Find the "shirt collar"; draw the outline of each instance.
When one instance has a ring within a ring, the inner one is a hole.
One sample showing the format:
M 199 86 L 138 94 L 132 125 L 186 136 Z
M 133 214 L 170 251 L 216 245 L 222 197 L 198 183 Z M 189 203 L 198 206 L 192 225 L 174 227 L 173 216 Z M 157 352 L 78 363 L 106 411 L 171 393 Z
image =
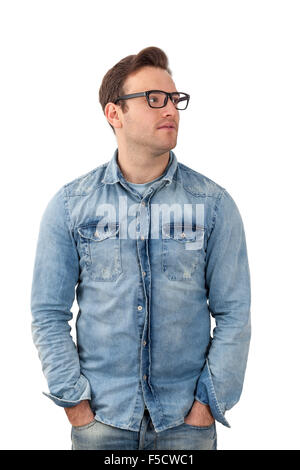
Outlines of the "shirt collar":
M 118 151 L 118 147 L 114 153 L 112 158 L 109 162 L 105 171 L 104 176 L 101 183 L 108 184 L 113 184 L 122 180 L 124 181 L 124 177 L 121 171 L 117 161 Z M 161 179 L 162 180 L 166 180 L 170 183 L 172 182 L 175 172 L 177 168 L 177 160 L 176 156 L 171 149 L 169 153 L 170 156 L 168 164 Z

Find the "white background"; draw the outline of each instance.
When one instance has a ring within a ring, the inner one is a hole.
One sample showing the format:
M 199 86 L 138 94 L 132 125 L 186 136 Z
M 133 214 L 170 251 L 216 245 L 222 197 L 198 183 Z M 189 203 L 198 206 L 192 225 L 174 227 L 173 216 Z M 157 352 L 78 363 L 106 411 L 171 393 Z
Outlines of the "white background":
M 1 430 L 0 445 L 2 449 L 70 449 L 70 426 L 63 410 L 40 393 L 48 388 L 31 337 L 30 292 L 34 257 L 41 215 L 48 201 L 62 185 L 110 160 L 116 147 L 116 141 L 98 103 L 98 90 L 105 72 L 122 58 L 149 46 L 159 46 L 167 53 L 177 89 L 191 94 L 189 109 L 181 113 L 178 144 L 174 151 L 178 160 L 212 179 L 227 189 L 238 205 L 245 225 L 252 285 L 252 338 L 243 393 L 238 404 L 226 414 L 232 429 L 217 424 L 219 449 L 299 449 L 299 345 L 300 341 L 299 262 L 299 172 L 300 77 L 299 56 L 300 34 L 300 6 L 298 1 L 255 0 L 247 1 L 133 1 L 7 0 L 0 3 L 1 84 L 0 88 L 1 162 L 1 388 Z

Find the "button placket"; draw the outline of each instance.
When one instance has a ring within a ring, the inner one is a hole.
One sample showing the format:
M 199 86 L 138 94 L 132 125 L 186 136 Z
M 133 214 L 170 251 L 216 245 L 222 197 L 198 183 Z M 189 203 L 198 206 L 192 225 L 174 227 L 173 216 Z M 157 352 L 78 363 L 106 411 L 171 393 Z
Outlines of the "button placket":
M 140 203 L 139 221 L 140 231 L 138 235 L 139 242 L 138 240 L 137 246 L 140 256 L 140 267 L 142 275 L 142 283 L 144 287 L 144 299 L 145 303 L 142 308 L 142 305 L 138 306 L 138 311 L 140 306 L 142 309 L 141 314 L 145 312 L 144 318 L 146 325 L 144 325 L 144 333 L 141 346 L 142 347 L 141 358 L 141 374 L 144 392 L 147 396 L 152 393 L 147 388 L 151 385 L 148 383 L 149 377 L 148 372 L 150 360 L 150 350 L 148 346 L 148 341 L 144 338 L 148 338 L 149 324 L 149 310 L 148 312 L 149 305 L 147 304 L 149 296 L 149 285 L 150 279 L 147 278 L 147 269 L 143 272 L 143 268 L 150 267 L 150 261 L 148 255 L 147 244 L 150 222 L 150 216 L 149 201 L 153 193 L 153 189 L 151 187 L 149 193 L 147 193 L 145 200 Z
M 146 203 L 147 202 L 143 201 L 141 202 L 140 213 L 139 223 L 140 229 L 140 239 L 144 241 L 147 236 L 148 232 L 148 213 Z

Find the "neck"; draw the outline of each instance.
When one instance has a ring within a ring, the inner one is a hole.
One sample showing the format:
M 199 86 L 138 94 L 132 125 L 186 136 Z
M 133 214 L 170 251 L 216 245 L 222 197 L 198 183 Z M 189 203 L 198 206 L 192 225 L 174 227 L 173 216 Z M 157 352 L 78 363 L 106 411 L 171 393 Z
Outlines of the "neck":
M 133 183 L 143 184 L 153 180 L 163 174 L 169 162 L 170 155 L 170 151 L 162 153 L 151 153 L 146 150 L 139 151 L 134 151 L 126 149 L 121 149 L 118 146 L 118 164 L 123 175 L 126 180 Z

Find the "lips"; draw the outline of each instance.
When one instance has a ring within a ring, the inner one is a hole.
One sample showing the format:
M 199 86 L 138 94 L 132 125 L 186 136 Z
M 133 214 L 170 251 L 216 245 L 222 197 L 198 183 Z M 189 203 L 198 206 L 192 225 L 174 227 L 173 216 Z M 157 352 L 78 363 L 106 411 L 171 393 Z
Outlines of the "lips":
M 160 129 L 166 128 L 171 129 L 175 129 L 175 125 L 171 124 L 167 124 L 163 125 L 157 128 Z

